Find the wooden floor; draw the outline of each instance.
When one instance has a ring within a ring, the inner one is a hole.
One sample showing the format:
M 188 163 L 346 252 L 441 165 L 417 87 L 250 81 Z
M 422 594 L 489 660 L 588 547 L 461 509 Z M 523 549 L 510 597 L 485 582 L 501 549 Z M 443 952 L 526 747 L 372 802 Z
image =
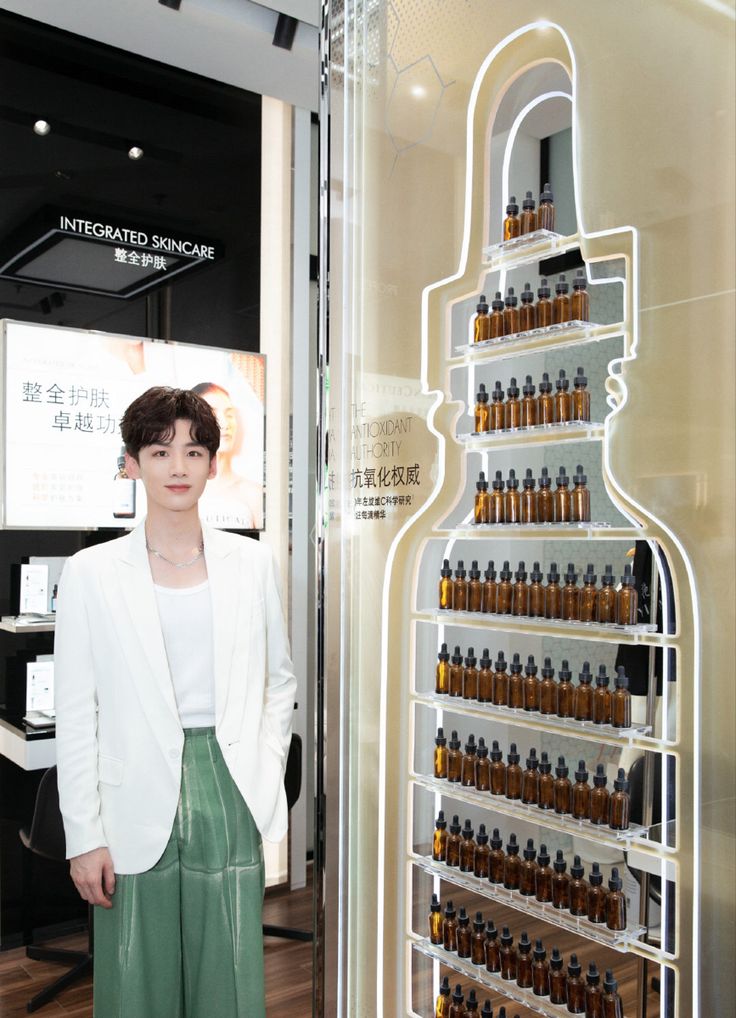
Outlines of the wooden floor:
M 265 965 L 268 1014 L 287 1015 L 291 1018 L 312 1018 L 312 943 L 267 938 L 265 942 Z M 62 966 L 28 959 L 24 947 L 0 953 L 0 1018 L 17 1018 L 27 1015 L 25 1002 L 64 972 Z M 312 891 L 310 882 L 307 888 L 290 893 L 279 890 L 267 892 L 264 908 L 264 921 L 271 924 L 310 930 L 312 923 Z M 92 979 L 88 977 L 66 990 L 36 1013 L 51 1018 L 92 1018 Z M 78 934 L 54 941 L 54 946 L 78 949 L 86 948 L 86 935 Z

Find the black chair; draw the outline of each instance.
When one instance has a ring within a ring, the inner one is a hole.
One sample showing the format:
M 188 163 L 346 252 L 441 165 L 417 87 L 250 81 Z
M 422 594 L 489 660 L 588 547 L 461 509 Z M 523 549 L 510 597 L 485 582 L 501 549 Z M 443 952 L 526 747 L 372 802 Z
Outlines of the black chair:
M 292 734 L 285 772 L 284 782 L 288 809 L 292 808 L 299 798 L 301 792 L 302 776 L 302 740 L 298 734 Z M 300 941 L 312 941 L 314 937 L 312 930 L 304 930 L 267 924 L 263 924 L 263 936 L 276 937 Z
M 27 1012 L 34 1012 L 55 998 L 57 993 L 92 971 L 93 953 L 93 908 L 88 906 L 88 947 L 86 951 L 77 951 L 46 947 L 29 943 L 32 939 L 32 919 L 26 896 L 33 887 L 32 868 L 33 854 L 55 861 L 64 861 L 66 857 L 65 838 L 59 804 L 57 770 L 54 765 L 45 772 L 39 785 L 30 829 L 22 827 L 19 832 L 20 838 L 28 852 L 24 853 L 24 938 L 28 958 L 73 966 L 68 971 L 32 998 L 27 1004 Z

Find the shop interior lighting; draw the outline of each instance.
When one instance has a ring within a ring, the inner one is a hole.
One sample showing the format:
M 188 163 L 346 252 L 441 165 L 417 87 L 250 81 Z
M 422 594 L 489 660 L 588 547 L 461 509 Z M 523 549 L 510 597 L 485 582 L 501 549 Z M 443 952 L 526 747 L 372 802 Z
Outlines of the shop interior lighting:
M 50 124 L 46 120 L 39 119 L 34 123 L 33 127 L 34 133 L 40 136 L 45 136 L 49 134 L 51 130 Z
M 172 10 L 179 11 L 181 4 L 181 0 L 157 0 L 161 5 L 168 8 Z
M 143 149 L 137 146 L 134 146 L 129 149 L 128 153 L 128 157 L 132 160 L 136 161 L 142 158 L 144 154 Z
M 291 51 L 298 23 L 297 19 L 281 13 L 278 16 L 276 27 L 273 38 L 273 45 Z

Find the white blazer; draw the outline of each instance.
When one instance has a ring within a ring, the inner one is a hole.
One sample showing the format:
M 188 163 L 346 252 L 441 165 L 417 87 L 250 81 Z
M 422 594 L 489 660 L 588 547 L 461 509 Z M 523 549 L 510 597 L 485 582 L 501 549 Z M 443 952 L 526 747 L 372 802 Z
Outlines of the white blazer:
M 169 839 L 178 806 L 184 736 L 176 705 L 146 548 L 143 522 L 127 536 L 79 552 L 67 561 L 59 585 L 55 643 L 56 709 L 56 740 L 60 804 L 66 837 L 67 858 L 107 845 L 117 873 L 141 873 L 157 863 Z M 216 736 L 229 770 L 264 838 L 278 842 L 287 831 L 287 807 L 283 783 L 285 760 L 289 745 L 296 686 L 272 557 L 268 548 L 254 540 L 203 527 L 204 547 L 213 612 Z

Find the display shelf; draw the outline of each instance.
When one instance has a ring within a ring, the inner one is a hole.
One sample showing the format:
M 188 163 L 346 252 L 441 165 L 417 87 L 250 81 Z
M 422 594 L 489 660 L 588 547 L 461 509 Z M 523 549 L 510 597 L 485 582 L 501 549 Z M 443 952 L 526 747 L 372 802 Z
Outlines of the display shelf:
M 51 767 L 56 763 L 55 728 L 36 730 L 19 726 L 22 722 L 16 723 L 11 719 L 0 716 L 0 755 L 5 756 L 22 769 L 28 771 Z
M 501 885 L 491 883 L 472 874 L 460 872 L 457 867 L 448 867 L 443 863 L 417 853 L 409 853 L 410 861 L 430 875 L 513 909 L 521 913 L 569 931 L 623 953 L 636 950 L 639 939 L 647 931 L 643 925 L 631 926 L 622 931 L 609 930 L 604 924 L 591 923 L 586 917 L 575 917 L 568 911 L 557 909 L 550 903 L 542 903 L 531 897 L 526 897 Z
M 552 811 L 539 809 L 536 805 L 525 804 L 517 800 L 510 800 L 502 796 L 496 796 L 453 782 L 414 772 L 410 778 L 414 783 L 430 792 L 464 802 L 470 805 L 483 808 L 571 836 L 578 837 L 619 850 L 625 850 L 634 843 L 639 847 L 652 844 L 647 841 L 648 828 L 633 824 L 626 831 L 618 831 L 605 826 L 597 826 L 588 821 L 575 820 L 571 815 L 558 815 Z
M 593 642 L 632 644 L 641 644 L 651 646 L 673 646 L 672 638 L 656 631 L 656 625 L 648 624 L 621 626 L 537 618 L 489 613 L 463 612 L 438 609 L 426 609 L 413 612 L 411 618 L 417 621 L 491 631 L 514 632 L 522 634 L 570 638 Z
M 578 247 L 580 243 L 580 234 L 565 235 L 544 229 L 540 229 L 512 239 L 491 244 L 482 249 L 483 267 L 486 271 L 508 270 Z
M 26 623 L 7 620 L 2 620 L 0 623 L 0 631 L 18 634 L 23 633 L 43 633 L 55 631 L 55 622 L 30 622 Z
M 596 422 L 572 421 L 560 423 L 538 425 L 512 430 L 501 429 L 496 431 L 480 433 L 474 432 L 458 434 L 457 438 L 468 450 L 503 449 L 508 447 L 531 446 L 572 441 L 601 441 L 604 435 L 604 425 Z
M 431 709 L 437 709 L 476 718 L 497 721 L 537 731 L 563 735 L 590 742 L 639 749 L 643 751 L 656 751 L 664 749 L 667 743 L 650 736 L 651 725 L 634 725 L 627 729 L 614 728 L 610 725 L 598 725 L 588 721 L 582 722 L 550 715 L 542 715 L 538 712 L 529 712 L 522 709 L 497 706 L 472 700 L 439 694 L 429 694 L 413 693 L 413 701 Z
M 451 369 L 465 367 L 471 364 L 481 364 L 538 351 L 574 347 L 586 343 L 602 341 L 624 335 L 625 329 L 624 324 L 620 322 L 608 325 L 598 325 L 591 323 L 569 323 L 532 331 L 481 343 L 457 347 L 455 355 L 447 358 L 447 366 Z
M 628 540 L 633 541 L 646 539 L 643 530 L 637 527 L 625 526 L 618 527 L 605 523 L 587 521 L 566 523 L 540 523 L 534 524 L 524 523 L 484 524 L 466 523 L 458 527 L 435 530 L 432 536 L 463 540 L 468 539 L 509 537 L 513 539 L 562 540 Z

